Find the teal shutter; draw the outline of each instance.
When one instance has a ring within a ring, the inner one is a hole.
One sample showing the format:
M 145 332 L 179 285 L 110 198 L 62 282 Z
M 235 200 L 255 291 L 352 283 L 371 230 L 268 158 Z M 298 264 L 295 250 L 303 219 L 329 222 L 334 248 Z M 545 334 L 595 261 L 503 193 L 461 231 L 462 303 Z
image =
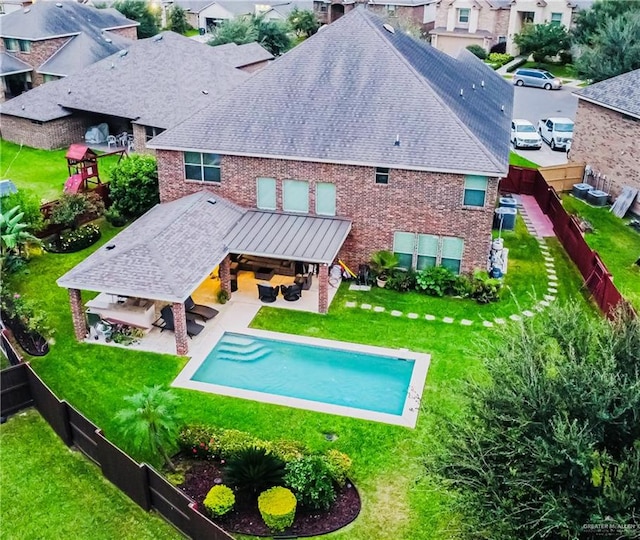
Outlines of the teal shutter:
M 442 237 L 441 266 L 447 268 L 455 273 L 459 273 L 460 272 L 463 249 L 464 242 L 463 239 L 454 237 Z
M 416 236 L 414 233 L 410 233 L 397 231 L 398 232 L 394 232 L 394 241 L 393 248 L 394 254 L 399 258 L 399 267 L 408 269 L 413 267 L 413 255 L 415 248 L 415 242 Z
M 336 214 L 336 188 L 335 184 L 329 183 L 316 183 L 316 214 L 320 215 L 335 216 Z
M 283 210 L 287 212 L 304 213 L 309 213 L 309 191 L 308 182 L 293 180 L 284 180 L 283 185 Z
M 433 235 L 419 234 L 418 237 L 418 248 L 417 252 L 418 256 L 417 263 L 417 269 L 419 270 L 436 265 L 438 248 L 438 236 Z
M 277 207 L 276 202 L 276 178 L 257 178 L 257 208 L 267 210 L 276 210 Z
M 485 198 L 488 182 L 488 177 L 469 175 L 465 177 L 464 192 L 464 199 L 463 204 L 467 206 L 484 206 L 485 202 Z

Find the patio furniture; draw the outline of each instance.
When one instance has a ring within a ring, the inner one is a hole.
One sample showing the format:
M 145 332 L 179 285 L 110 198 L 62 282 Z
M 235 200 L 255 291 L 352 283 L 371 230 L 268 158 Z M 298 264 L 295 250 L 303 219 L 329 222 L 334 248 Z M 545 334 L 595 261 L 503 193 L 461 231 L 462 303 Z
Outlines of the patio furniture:
M 120 296 L 104 293 L 100 293 L 99 295 L 85 304 L 88 312 L 99 315 L 102 319 L 116 321 L 128 325 L 146 329 L 151 328 L 155 317 L 155 305 L 152 300 L 132 297 L 118 297 Z
M 118 145 L 116 137 L 113 135 L 109 135 L 107 138 L 107 144 L 109 149 L 110 149 L 112 145 L 116 147 Z
M 128 135 L 130 135 L 126 132 L 123 132 L 116 136 L 118 137 L 117 138 L 118 144 L 123 147 L 127 146 Z
M 133 151 L 134 149 L 134 135 L 132 134 L 127 134 L 126 141 L 127 150 L 129 151 Z
M 218 315 L 218 310 L 205 305 L 195 303 L 190 295 L 185 302 L 185 309 L 186 313 L 200 318 L 204 321 L 208 321 Z
M 272 303 L 276 301 L 279 290 L 279 287 L 272 287 L 269 285 L 257 284 L 259 297 L 260 300 L 265 303 Z
M 254 270 L 254 274 L 255 278 L 261 280 L 268 281 L 272 278 L 276 271 L 272 268 L 264 267 L 260 267 Z
M 294 280 L 294 283 L 300 286 L 302 290 L 309 290 L 312 284 L 313 277 L 311 273 L 307 273 L 303 274 L 297 274 Z
M 281 285 L 281 289 L 283 296 L 286 301 L 296 301 L 300 299 L 302 294 L 302 289 L 300 285 L 295 283 L 288 286 L 284 285 Z
M 154 322 L 153 325 L 160 328 L 162 331 L 166 330 L 175 331 L 175 322 L 171 306 L 166 306 L 161 309 L 161 318 Z M 191 337 L 198 335 L 204 328 L 204 326 L 199 324 L 192 320 L 187 319 L 186 322 L 188 336 Z M 159 324 L 160 319 L 162 318 L 163 324 Z

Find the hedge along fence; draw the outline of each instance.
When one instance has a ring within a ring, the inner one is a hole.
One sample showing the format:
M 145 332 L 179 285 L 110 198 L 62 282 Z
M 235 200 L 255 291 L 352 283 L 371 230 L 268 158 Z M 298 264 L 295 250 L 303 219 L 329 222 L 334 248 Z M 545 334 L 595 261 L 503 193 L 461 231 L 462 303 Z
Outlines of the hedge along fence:
M 103 436 L 102 431 L 68 403 L 58 398 L 25 362 L 0 371 L 0 415 L 6 416 L 33 405 L 67 446 L 74 446 L 101 467 L 104 476 L 142 508 L 147 511 L 154 509 L 181 532 L 196 540 L 234 540 L 230 535 L 198 511 L 196 502 L 168 482 L 149 465 L 137 462 Z

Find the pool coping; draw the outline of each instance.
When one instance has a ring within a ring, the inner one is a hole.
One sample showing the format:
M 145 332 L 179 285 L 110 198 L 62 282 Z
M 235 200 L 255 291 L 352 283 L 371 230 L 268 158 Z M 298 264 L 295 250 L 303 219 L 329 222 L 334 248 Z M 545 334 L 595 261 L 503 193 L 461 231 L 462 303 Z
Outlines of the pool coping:
M 416 424 L 431 357 L 426 353 L 420 353 L 404 348 L 387 348 L 319 338 L 261 330 L 244 327 L 227 328 L 216 331 L 212 337 L 216 340 L 208 343 L 209 348 L 206 353 L 193 356 L 171 384 L 171 386 L 195 390 L 301 409 L 414 428 Z M 349 351 L 415 361 L 402 415 L 396 415 L 303 399 L 195 381 L 190 380 L 211 351 L 227 331 L 248 336 Z

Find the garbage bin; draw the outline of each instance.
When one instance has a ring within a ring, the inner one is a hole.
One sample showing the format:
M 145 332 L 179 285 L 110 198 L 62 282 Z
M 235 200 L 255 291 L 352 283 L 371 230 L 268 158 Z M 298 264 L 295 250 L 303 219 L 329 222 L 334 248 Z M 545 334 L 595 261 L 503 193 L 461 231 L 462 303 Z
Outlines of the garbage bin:
M 506 207 L 515 208 L 517 207 L 517 203 L 514 197 L 500 197 L 499 202 L 499 207 Z
M 517 212 L 516 208 L 505 207 L 501 207 L 496 209 L 494 214 L 493 227 L 495 229 L 500 229 L 500 224 L 502 220 L 502 230 L 515 230 L 515 225 Z
M 200 36 L 204 36 L 206 32 L 206 29 L 202 27 L 200 27 L 199 30 L 199 34 Z

